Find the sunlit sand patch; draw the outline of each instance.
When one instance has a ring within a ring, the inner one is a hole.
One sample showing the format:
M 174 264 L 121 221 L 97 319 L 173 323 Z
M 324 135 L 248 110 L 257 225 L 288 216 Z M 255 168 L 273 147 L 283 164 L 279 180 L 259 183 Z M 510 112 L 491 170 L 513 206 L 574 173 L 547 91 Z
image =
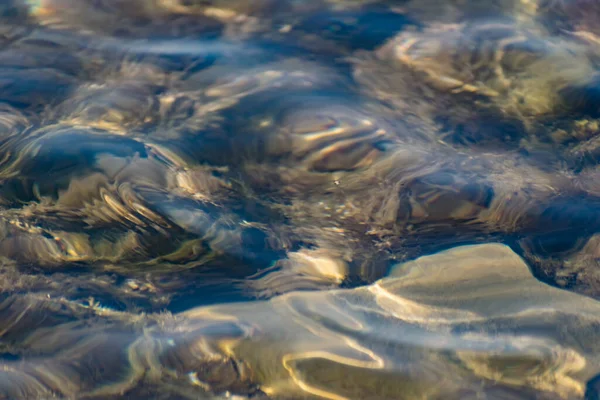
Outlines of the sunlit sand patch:
M 265 372 L 263 384 L 268 393 L 285 398 L 291 395 L 283 373 L 277 371 L 277 361 L 263 356 L 274 351 L 281 359 L 281 365 L 301 393 L 332 399 L 355 398 L 356 394 L 334 390 L 341 382 L 324 380 L 320 385 L 314 380 L 318 373 L 310 371 L 311 382 L 303 379 L 309 371 L 303 369 L 303 362 L 327 359 L 342 368 L 377 369 L 395 369 L 404 346 L 412 347 L 422 357 L 420 362 L 410 367 L 417 371 L 431 365 L 434 371 L 443 365 L 452 366 L 451 358 L 441 355 L 455 353 L 472 373 L 440 387 L 455 388 L 490 379 L 510 385 L 527 386 L 543 392 L 553 392 L 563 399 L 582 395 L 585 380 L 595 374 L 600 366 L 596 347 L 579 342 L 578 335 L 585 335 L 583 326 L 596 324 L 600 306 L 592 300 L 547 286 L 532 277 L 526 264 L 508 248 L 501 245 L 491 244 L 457 248 L 400 265 L 386 278 L 369 287 L 350 290 L 309 293 L 293 293 L 251 306 L 219 306 L 211 309 L 227 314 L 231 312 L 242 320 L 252 321 L 258 330 L 250 348 L 242 343 L 232 351 Z M 564 323 L 569 320 L 580 321 L 568 327 L 569 338 L 556 336 L 553 328 L 546 333 L 540 327 Z M 494 321 L 507 321 L 500 326 L 515 327 L 501 333 L 496 331 Z M 392 353 L 380 353 L 375 349 L 387 342 Z M 360 354 L 381 360 L 371 366 Z M 529 375 L 514 375 L 513 368 L 524 368 Z M 183 313 L 193 320 L 200 310 Z M 439 356 L 432 358 L 427 353 L 440 351 Z M 460 334 L 460 326 L 472 328 Z M 431 350 L 418 350 L 420 344 Z M 252 316 L 243 315 L 252 308 Z M 583 330 L 578 334 L 579 323 Z M 537 328 L 527 329 L 532 324 Z
M 398 392 L 410 398 L 460 398 L 459 393 L 472 390 L 482 393 L 501 387 L 517 387 L 545 398 L 575 398 L 583 395 L 585 382 L 600 371 L 600 348 L 590 336 L 599 322 L 600 305 L 593 300 L 545 285 L 531 276 L 525 263 L 507 247 L 495 244 L 456 248 L 399 265 L 375 285 L 357 289 L 289 293 L 271 300 L 202 307 L 171 316 L 141 316 L 129 323 L 127 314 L 96 307 L 66 303 L 59 315 L 89 313 L 114 322 L 96 327 L 72 323 L 53 325 L 52 337 L 31 336 L 28 342 L 47 351 L 55 344 L 69 341 L 64 335 L 81 339 L 75 344 L 65 344 L 58 353 L 50 353 L 41 363 L 26 357 L 24 363 L 5 363 L 4 376 L 16 375 L 12 382 L 39 393 L 51 390 L 68 395 L 110 395 L 129 390 L 141 384 L 163 384 L 183 376 L 182 384 L 203 392 L 222 393 L 226 390 L 248 390 L 249 381 L 267 395 L 285 399 L 312 399 L 397 398 Z M 46 307 L 53 319 L 58 309 L 51 309 L 52 300 L 23 298 L 0 307 L 0 316 L 5 322 L 4 336 L 37 322 L 29 318 Z M 89 354 L 95 355 L 88 367 L 100 360 L 107 365 L 120 364 L 118 376 L 107 370 L 100 372 L 91 380 L 76 361 Z M 239 369 L 234 375 L 207 375 L 205 367 L 224 372 Z M 53 372 L 67 367 L 69 375 Z

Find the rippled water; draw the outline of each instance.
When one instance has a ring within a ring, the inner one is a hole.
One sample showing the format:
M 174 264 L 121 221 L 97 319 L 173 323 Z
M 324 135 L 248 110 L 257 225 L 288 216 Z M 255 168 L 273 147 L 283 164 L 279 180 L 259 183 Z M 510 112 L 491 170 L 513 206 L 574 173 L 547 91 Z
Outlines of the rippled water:
M 0 2 L 0 398 L 5 399 L 550 399 L 600 399 L 600 0 L 7 0 Z

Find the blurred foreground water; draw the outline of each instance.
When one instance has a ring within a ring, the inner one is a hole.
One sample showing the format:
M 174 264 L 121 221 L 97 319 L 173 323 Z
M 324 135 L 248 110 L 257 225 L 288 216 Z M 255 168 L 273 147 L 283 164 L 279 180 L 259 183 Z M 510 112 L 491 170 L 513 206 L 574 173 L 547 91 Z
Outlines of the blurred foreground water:
M 4 0 L 0 5 L 0 399 L 600 399 L 600 0 L 212 0 Z

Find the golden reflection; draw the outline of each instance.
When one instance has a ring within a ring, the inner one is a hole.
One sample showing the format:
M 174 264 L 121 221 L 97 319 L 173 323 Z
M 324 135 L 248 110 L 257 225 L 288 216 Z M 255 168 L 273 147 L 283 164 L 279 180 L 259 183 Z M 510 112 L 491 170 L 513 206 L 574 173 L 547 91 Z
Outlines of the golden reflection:
M 241 322 L 255 324 L 257 331 L 232 349 L 233 354 L 241 357 L 263 373 L 262 384 L 271 395 L 285 399 L 305 395 L 330 399 L 357 398 L 357 394 L 344 391 L 342 382 L 331 381 L 325 386 L 305 380 L 308 372 L 302 365 L 318 365 L 317 360 L 326 360 L 343 368 L 392 371 L 405 364 L 403 353 L 412 354 L 415 384 L 420 380 L 418 371 L 434 373 L 443 366 L 465 368 L 446 389 L 476 382 L 485 386 L 488 380 L 510 385 L 525 386 L 548 393 L 552 392 L 565 399 L 582 395 L 584 382 L 598 366 L 597 347 L 584 339 L 588 328 L 597 324 L 599 305 L 593 300 L 545 285 L 534 278 L 523 261 L 506 246 L 489 244 L 461 247 L 396 266 L 389 277 L 365 288 L 327 292 L 287 294 L 268 302 L 212 307 L 210 313 L 237 315 Z M 184 318 L 193 321 L 203 314 L 200 310 L 183 313 Z M 310 370 L 312 380 L 327 373 Z M 296 386 L 297 394 L 290 393 L 290 383 Z M 282 380 L 287 375 L 291 382 L 285 385 Z M 371 386 L 373 396 L 379 390 Z
M 465 386 L 484 391 L 513 387 L 566 399 L 581 397 L 586 381 L 600 370 L 599 348 L 589 336 L 598 324 L 600 306 L 594 300 L 545 285 L 534 278 L 521 258 L 504 245 L 489 244 L 456 248 L 399 265 L 389 275 L 373 285 L 362 288 L 286 294 L 269 300 L 197 308 L 174 315 L 162 314 L 137 315 L 74 304 L 64 300 L 20 296 L 1 302 L 2 336 L 6 341 L 27 326 L 36 328 L 28 336 L 13 342 L 13 351 L 24 351 L 25 363 L 3 362 L 3 379 L 11 377 L 10 390 L 30 390 L 35 396 L 53 391 L 65 395 L 108 396 L 135 390 L 142 384 L 163 385 L 174 380 L 198 394 L 249 385 L 274 398 L 354 399 L 372 395 L 378 398 L 444 398 L 458 398 Z M 100 369 L 91 382 L 85 368 L 119 365 L 117 369 Z M 406 307 L 404 299 L 426 305 L 422 308 Z M 511 290 L 514 282 L 521 282 L 529 290 Z M 48 320 L 33 318 L 40 313 L 47 313 Z M 40 361 L 28 353 L 45 354 Z M 440 273 L 432 277 L 428 273 L 441 267 Z M 87 313 L 87 323 L 75 322 Z M 481 290 L 474 290 L 481 281 Z

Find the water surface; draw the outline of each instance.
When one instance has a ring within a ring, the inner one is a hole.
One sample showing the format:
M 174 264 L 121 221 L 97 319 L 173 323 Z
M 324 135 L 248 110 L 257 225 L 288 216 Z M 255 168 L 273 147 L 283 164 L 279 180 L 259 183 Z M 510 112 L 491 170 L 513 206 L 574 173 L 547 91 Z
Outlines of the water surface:
M 32 399 L 595 399 L 600 397 L 600 95 L 600 3 L 596 0 L 316 0 L 205 1 L 161 0 L 7 0 L 0 9 L 0 399 Z

